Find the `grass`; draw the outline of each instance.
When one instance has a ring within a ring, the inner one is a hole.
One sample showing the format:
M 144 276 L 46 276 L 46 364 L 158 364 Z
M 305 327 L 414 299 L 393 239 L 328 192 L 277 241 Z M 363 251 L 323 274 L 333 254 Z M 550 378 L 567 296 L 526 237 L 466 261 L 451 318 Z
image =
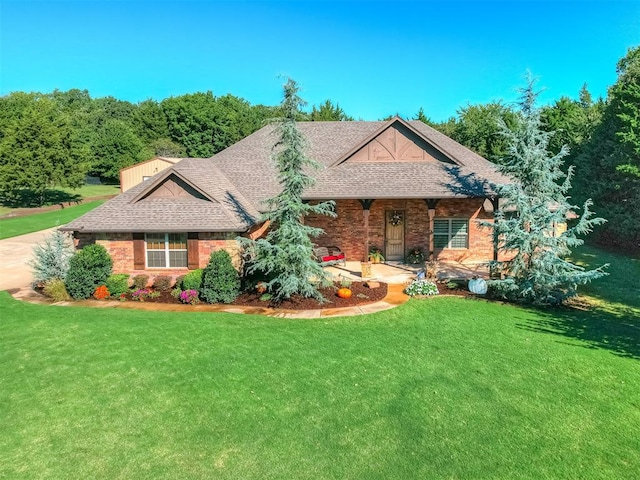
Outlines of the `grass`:
M 116 195 L 120 193 L 120 189 L 119 185 L 85 185 L 76 189 L 66 188 L 62 188 L 46 191 L 45 204 L 42 206 L 49 206 L 72 202 L 95 197 L 101 197 L 111 195 Z M 3 201 L 0 205 L 0 215 L 5 215 L 10 213 L 17 208 L 25 208 L 32 207 L 37 208 L 36 197 L 32 192 L 25 190 L 19 198 L 11 201 Z
M 104 203 L 104 201 L 94 201 L 62 209 L 24 216 L 5 219 L 0 219 L 0 239 L 13 237 L 65 224 Z
M 227 314 L 162 312 L 41 306 L 16 302 L 5 293 L 0 293 L 0 386 L 0 478 L 212 478 L 221 479 L 544 478 L 632 479 L 640 469 L 640 302 L 626 286 L 632 279 L 618 276 L 636 273 L 637 261 L 610 255 L 612 276 L 593 285 L 589 293 L 600 303 L 594 311 L 543 311 L 450 297 L 413 300 L 398 308 L 367 316 L 320 320 L 298 320 Z M 587 249 L 581 255 L 582 262 L 599 262 L 599 252 Z

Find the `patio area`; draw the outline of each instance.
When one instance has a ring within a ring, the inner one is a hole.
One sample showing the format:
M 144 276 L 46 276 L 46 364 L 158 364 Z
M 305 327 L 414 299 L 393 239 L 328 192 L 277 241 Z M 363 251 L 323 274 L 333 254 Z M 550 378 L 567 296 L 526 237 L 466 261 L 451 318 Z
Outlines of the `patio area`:
M 354 281 L 367 280 L 378 280 L 390 284 L 405 284 L 413 280 L 420 271 L 424 269 L 424 265 L 412 265 L 399 262 L 388 262 L 371 265 L 372 273 L 370 277 L 362 277 L 362 268 L 360 262 L 352 261 L 347 261 L 345 265 L 335 265 L 324 268 L 337 279 L 344 278 Z M 474 276 L 489 278 L 489 266 L 485 263 L 468 263 L 440 261 L 437 270 L 437 276 L 438 280 L 463 280 L 472 278 Z

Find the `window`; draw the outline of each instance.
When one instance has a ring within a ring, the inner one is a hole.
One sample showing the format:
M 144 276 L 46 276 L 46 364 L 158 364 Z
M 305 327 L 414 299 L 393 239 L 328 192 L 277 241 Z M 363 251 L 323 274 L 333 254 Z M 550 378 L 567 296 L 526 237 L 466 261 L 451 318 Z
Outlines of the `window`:
M 187 237 L 186 233 L 150 233 L 145 235 L 146 259 L 148 268 L 187 268 Z
M 468 220 L 464 219 L 434 219 L 434 248 L 468 248 Z

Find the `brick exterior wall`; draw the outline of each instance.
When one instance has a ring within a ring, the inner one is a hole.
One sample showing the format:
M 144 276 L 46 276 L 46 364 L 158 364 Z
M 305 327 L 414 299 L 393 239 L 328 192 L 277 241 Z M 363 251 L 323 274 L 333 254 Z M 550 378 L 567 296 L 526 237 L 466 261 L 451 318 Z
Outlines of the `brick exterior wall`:
M 161 269 L 155 268 L 151 269 L 139 270 L 134 269 L 134 258 L 133 237 L 132 233 L 96 233 L 92 234 L 82 233 L 76 233 L 74 242 L 77 250 L 89 244 L 99 244 L 105 247 L 113 261 L 113 273 L 127 273 L 132 277 L 138 275 L 148 275 L 150 285 L 156 276 L 164 275 L 175 277 L 186 274 L 190 271 L 186 268 L 172 269 L 173 268 Z M 235 237 L 240 234 L 232 233 L 210 232 L 198 233 L 199 246 L 198 251 L 200 269 L 206 267 L 212 252 L 223 249 L 228 251 L 237 269 L 240 265 L 240 259 L 238 247 Z
M 469 249 L 440 249 L 434 251 L 434 255 L 440 260 L 469 261 L 488 261 L 493 259 L 493 246 L 490 230 L 480 227 L 479 222 L 485 220 L 492 220 L 494 214 L 485 212 L 483 208 L 483 199 L 448 199 L 438 201 L 434 218 L 463 218 L 469 220 Z M 381 248 L 384 253 L 385 239 L 385 211 L 404 211 L 404 234 L 405 252 L 416 247 L 422 248 L 423 252 L 428 253 L 429 233 L 428 206 L 421 198 L 413 200 L 375 200 L 370 208 L 369 221 L 369 245 Z M 336 202 L 337 219 L 320 216 L 311 216 L 306 219 L 306 224 L 322 228 L 326 232 L 314 242 L 321 246 L 336 245 L 344 251 L 348 260 L 362 260 L 365 256 L 365 233 L 363 209 L 358 200 L 341 200 Z
M 479 222 L 492 219 L 494 214 L 485 212 L 483 208 L 483 199 L 448 199 L 438 201 L 434 218 L 461 218 L 469 220 L 469 249 L 441 249 L 433 251 L 436 258 L 441 260 L 479 262 L 493 260 L 493 247 L 490 229 L 480 228 Z M 363 209 L 358 200 L 341 200 L 336 202 L 336 219 L 322 216 L 310 216 L 305 219 L 306 224 L 322 228 L 325 233 L 314 240 L 320 246 L 338 246 L 344 251 L 348 260 L 361 261 L 365 256 L 365 233 Z M 419 246 L 428 255 L 429 236 L 428 206 L 422 199 L 414 200 L 375 200 L 371 206 L 369 218 L 369 245 L 381 248 L 384 253 L 385 239 L 385 211 L 404 211 L 404 252 Z M 134 270 L 133 237 L 131 233 L 88 234 L 76 233 L 76 247 L 81 248 L 88 244 L 95 243 L 103 245 L 112 257 L 114 264 L 113 269 L 114 273 L 127 273 L 133 276 L 140 274 L 150 275 L 150 283 L 154 277 L 160 275 L 178 276 L 188 273 L 189 269 L 156 269 Z M 207 265 L 210 255 L 214 251 L 224 249 L 229 252 L 237 269 L 240 264 L 238 245 L 234 237 L 240 234 L 232 233 L 211 232 L 198 234 L 199 250 L 199 267 L 203 268 Z

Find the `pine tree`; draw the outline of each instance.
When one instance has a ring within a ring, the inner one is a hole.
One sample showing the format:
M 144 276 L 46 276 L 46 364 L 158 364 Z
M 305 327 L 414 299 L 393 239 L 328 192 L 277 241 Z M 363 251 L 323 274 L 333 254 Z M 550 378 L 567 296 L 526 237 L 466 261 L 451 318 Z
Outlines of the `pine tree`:
M 508 143 L 508 152 L 499 169 L 501 173 L 513 179 L 513 183 L 495 186 L 498 195 L 506 201 L 501 211 L 497 212 L 495 221 L 483 224 L 494 229 L 494 238 L 498 238 L 499 251 L 515 256 L 510 260 L 497 262 L 493 266 L 505 273 L 506 278 L 492 282 L 493 289 L 504 298 L 514 301 L 536 304 L 558 304 L 575 295 L 577 286 L 603 276 L 605 266 L 589 271 L 565 259 L 573 248 L 584 243 L 577 236 L 589 233 L 593 226 L 605 222 L 600 218 L 594 218 L 590 210 L 591 200 L 586 201 L 576 224 L 557 236 L 553 232 L 553 226 L 566 222 L 567 216 L 578 208 L 569 203 L 568 191 L 571 187 L 572 166 L 565 175 L 561 168 L 568 150 L 565 146 L 555 155 L 549 152 L 549 143 L 552 133 L 543 131 L 539 111 L 535 106 L 537 94 L 534 90 L 534 80 L 529 76 L 527 86 L 521 89 L 520 108 L 513 130 L 501 121 L 501 130 Z M 516 211 L 512 216 L 505 211 Z
M 629 49 L 627 55 L 620 60 L 617 66 L 618 78 L 615 84 L 609 89 L 607 103 L 604 110 L 601 121 L 584 147 L 576 162 L 580 167 L 575 180 L 576 191 L 581 198 L 589 196 L 595 200 L 598 212 L 605 212 L 609 221 L 604 227 L 598 228 L 595 234 L 599 243 L 609 246 L 619 247 L 640 253 L 640 217 L 637 213 L 640 202 L 640 45 Z
M 278 179 L 282 189 L 280 193 L 266 201 L 269 210 L 261 220 L 270 222 L 271 228 L 265 238 L 254 241 L 242 238 L 239 243 L 254 257 L 247 269 L 248 274 L 259 273 L 265 275 L 265 285 L 275 304 L 296 295 L 324 300 L 317 286 L 329 282 L 329 276 L 313 258 L 313 247 L 311 238 L 321 234 L 323 230 L 303 224 L 303 218 L 310 214 L 335 216 L 333 210 L 334 202 L 324 202 L 314 205 L 302 201 L 302 194 L 305 189 L 313 185 L 314 179 L 304 172 L 307 168 L 319 168 L 316 161 L 306 156 L 305 151 L 307 142 L 295 123 L 304 102 L 298 95 L 299 86 L 290 78 L 284 86 L 284 97 L 281 106 L 283 117 L 277 122 L 275 131 L 279 137 L 274 147 L 273 157 L 278 171 Z

